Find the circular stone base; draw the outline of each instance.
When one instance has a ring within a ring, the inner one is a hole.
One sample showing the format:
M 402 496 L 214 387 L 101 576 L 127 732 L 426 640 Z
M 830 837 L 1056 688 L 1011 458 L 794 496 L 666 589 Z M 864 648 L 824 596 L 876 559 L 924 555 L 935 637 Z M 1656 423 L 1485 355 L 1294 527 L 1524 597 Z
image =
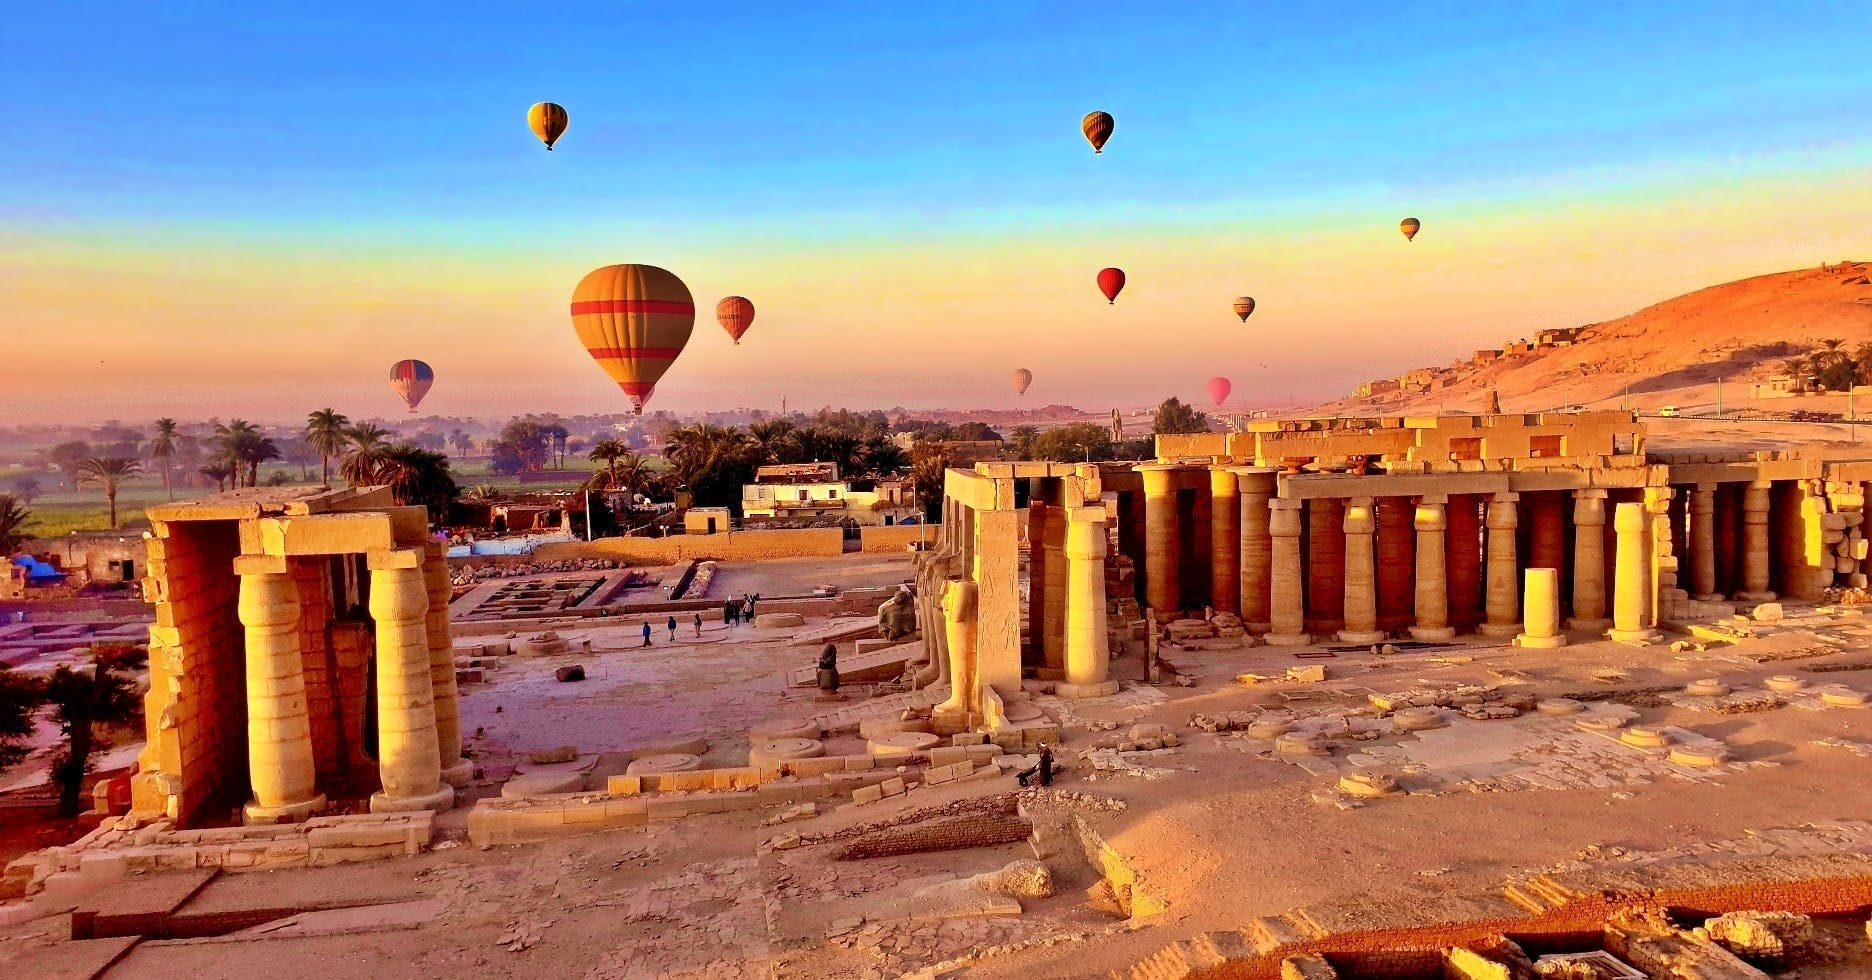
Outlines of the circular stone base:
M 1868 703 L 1868 697 L 1865 693 L 1845 687 L 1834 687 L 1820 691 L 1821 702 L 1829 706 L 1846 707 L 1865 707 Z
M 1684 693 L 1689 696 L 1698 697 L 1721 697 L 1731 693 L 1731 688 L 1717 679 L 1710 678 L 1693 681 L 1684 688 Z
M 1403 732 L 1421 731 L 1447 727 L 1448 720 L 1439 709 L 1432 707 L 1407 707 L 1397 711 L 1390 717 L 1396 730 Z
M 1430 642 L 1445 642 L 1453 640 L 1456 635 L 1456 630 L 1452 627 L 1425 627 L 1412 626 L 1408 629 L 1412 638 L 1419 641 Z
M 1535 707 L 1539 714 L 1549 716 L 1563 716 L 1577 714 L 1584 710 L 1583 702 L 1568 698 L 1550 698 L 1538 701 Z
M 1661 634 L 1653 630 L 1643 629 L 1630 631 L 1615 629 L 1607 630 L 1607 638 L 1614 641 L 1643 643 L 1654 642 L 1661 638 Z
M 369 801 L 369 808 L 371 813 L 395 813 L 427 810 L 440 811 L 451 809 L 454 804 L 455 788 L 446 784 L 431 793 L 414 796 L 392 797 L 381 791 L 373 793 Z
M 1244 621 L 1242 625 L 1247 631 L 1258 636 L 1268 633 L 1273 628 L 1270 622 L 1250 622 Z
M 501 797 L 507 799 L 520 799 L 553 794 L 577 792 L 584 790 L 585 775 L 580 772 L 522 774 L 509 779 L 501 786 Z
M 1776 594 L 1771 591 L 1754 592 L 1740 591 L 1735 594 L 1733 601 L 1751 603 L 1760 603 L 1776 601 Z
M 1585 632 L 1596 634 L 1602 634 L 1612 626 L 1612 620 L 1605 618 L 1585 618 L 1571 617 L 1566 620 L 1566 627 L 1570 630 Z
M 1305 633 L 1291 634 L 1285 634 L 1269 633 L 1264 638 L 1268 645 L 1284 647 L 1309 645 L 1312 641 L 1311 636 Z
M 794 737 L 757 740 L 752 744 L 748 759 L 748 765 L 758 767 L 777 767 L 781 762 L 798 759 L 821 757 L 826 751 L 823 742 L 814 738 Z
M 1278 753 L 1286 755 L 1324 756 L 1329 754 L 1329 750 L 1313 737 L 1298 733 L 1289 733 L 1278 736 L 1275 740 L 1275 748 Z
M 1399 790 L 1395 778 L 1381 773 L 1354 772 L 1341 777 L 1338 781 L 1338 788 L 1348 795 L 1362 797 L 1378 797 L 1397 794 Z
M 1628 720 L 1620 715 L 1608 713 L 1597 713 L 1582 716 L 1574 722 L 1579 728 L 1590 731 L 1604 732 L 1618 729 L 1624 727 Z
M 1676 747 L 1669 752 L 1668 761 L 1682 765 L 1698 767 L 1713 767 L 1721 765 L 1728 761 L 1728 752 L 1721 748 L 1704 748 Z
M 1726 597 L 1719 594 L 1709 593 L 1711 594 L 1694 594 L 1690 597 L 1693 601 L 1704 602 L 1719 602 L 1726 601 Z
M 1790 693 L 1800 691 L 1806 687 L 1805 679 L 1792 675 L 1775 675 L 1766 679 L 1765 685 L 1769 690 L 1781 693 Z
M 1019 701 L 1004 704 L 1005 711 L 1004 716 L 1005 720 L 1015 723 L 1042 720 L 1045 716 L 1041 709 L 1030 702 Z
M 444 783 L 452 787 L 459 788 L 467 786 L 473 780 L 473 764 L 471 760 L 461 759 L 454 765 L 446 767 L 441 770 L 441 777 Z
M 1625 744 L 1636 747 L 1654 748 L 1669 746 L 1674 740 L 1671 735 L 1654 726 L 1633 726 L 1622 733 L 1620 740 Z
M 1293 730 L 1293 725 L 1290 719 L 1265 719 L 1251 722 L 1245 730 L 1247 735 L 1254 738 L 1267 739 L 1274 739 L 1287 734 Z
M 874 718 L 861 720 L 858 729 L 859 736 L 869 740 L 889 734 L 903 732 L 931 732 L 933 727 L 931 719 Z
M 881 756 L 899 756 L 926 751 L 941 744 L 942 740 L 939 736 L 926 732 L 899 731 L 901 732 L 886 733 L 868 740 L 867 749 L 871 754 Z
M 1346 629 L 1338 630 L 1336 635 L 1340 642 L 1351 644 L 1367 644 L 1380 642 L 1386 639 L 1389 634 L 1378 630 L 1361 631 Z
M 790 738 L 817 739 L 823 734 L 817 722 L 794 719 L 773 719 L 754 726 L 749 731 L 750 739 L 754 741 Z
M 757 629 L 779 629 L 800 627 L 804 625 L 803 617 L 797 613 L 786 612 L 778 613 L 756 614 L 753 626 Z
M 1112 680 L 1079 684 L 1063 682 L 1055 684 L 1055 696 L 1067 699 L 1085 699 L 1112 696 L 1119 691 L 1119 682 Z
M 252 826 L 302 822 L 328 805 L 325 794 L 315 794 L 311 799 L 298 803 L 273 807 L 263 806 L 251 800 L 243 808 L 243 823 Z
M 700 768 L 700 758 L 696 755 L 684 753 L 672 753 L 646 756 L 633 761 L 627 766 L 626 775 L 655 775 L 676 772 L 693 771 Z
M 1511 638 L 1521 633 L 1523 629 L 1523 624 L 1519 622 L 1504 624 L 1497 624 L 1485 622 L 1477 625 L 1477 634 L 1492 638 Z
M 1565 635 L 1547 636 L 1534 636 L 1523 632 L 1516 637 L 1514 643 L 1517 647 L 1529 649 L 1552 649 L 1562 647 L 1569 643 L 1569 639 Z

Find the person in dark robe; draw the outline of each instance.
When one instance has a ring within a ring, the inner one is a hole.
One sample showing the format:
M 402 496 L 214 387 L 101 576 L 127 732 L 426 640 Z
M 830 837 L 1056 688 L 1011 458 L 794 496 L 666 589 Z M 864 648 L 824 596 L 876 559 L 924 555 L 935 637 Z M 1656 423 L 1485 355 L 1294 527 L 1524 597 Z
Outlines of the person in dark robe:
M 1035 765 L 1017 774 L 1017 780 L 1022 787 L 1028 786 L 1030 779 L 1037 777 L 1041 786 L 1050 786 L 1052 778 L 1054 759 L 1049 745 L 1042 743 L 1039 748 L 1039 757 Z

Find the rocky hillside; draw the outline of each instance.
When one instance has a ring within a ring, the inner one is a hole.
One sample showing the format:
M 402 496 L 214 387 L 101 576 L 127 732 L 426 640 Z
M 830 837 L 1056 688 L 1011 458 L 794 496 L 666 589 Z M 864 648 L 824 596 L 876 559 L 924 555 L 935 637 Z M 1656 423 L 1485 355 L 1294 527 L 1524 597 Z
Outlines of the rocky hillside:
M 1629 396 L 1632 407 L 1647 410 L 1666 405 L 1690 406 L 1712 401 L 1718 378 L 1723 380 L 1723 400 L 1739 407 L 1748 399 L 1750 383 L 1778 376 L 1784 359 L 1809 352 L 1821 339 L 1842 338 L 1848 351 L 1872 339 L 1872 263 L 1849 263 L 1764 275 L 1703 289 L 1579 331 L 1570 346 L 1549 346 L 1505 355 L 1492 363 L 1473 364 L 1470 351 L 1449 351 L 1458 364 L 1425 370 L 1434 386 L 1429 392 L 1400 391 L 1332 402 L 1324 410 L 1341 413 L 1483 410 L 1489 390 L 1497 391 L 1506 411 L 1537 411 L 1559 406 L 1618 407 Z

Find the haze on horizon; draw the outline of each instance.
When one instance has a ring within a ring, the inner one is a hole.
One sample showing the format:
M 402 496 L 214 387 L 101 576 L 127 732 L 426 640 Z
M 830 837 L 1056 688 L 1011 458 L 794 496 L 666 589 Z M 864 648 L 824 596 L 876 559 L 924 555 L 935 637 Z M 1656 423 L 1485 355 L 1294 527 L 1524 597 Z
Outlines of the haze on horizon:
M 1203 1 L 1169 6 L 961 3 L 937 13 L 851 4 L 781 9 L 765 4 L 576 4 L 536 22 L 484 3 L 443 7 L 184 10 L 129 3 L 21 8 L 0 43 L 0 104 L 17 126 L 0 155 L 0 424 L 218 415 L 287 420 L 329 403 L 357 417 L 400 412 L 386 379 L 392 360 L 419 356 L 438 372 L 425 415 L 626 412 L 629 407 L 572 338 L 565 302 L 582 274 L 608 262 L 650 262 L 678 273 L 698 300 L 696 334 L 649 409 L 873 407 L 1139 406 L 1172 394 L 1199 401 L 1208 376 L 1228 374 L 1243 405 L 1330 399 L 1356 383 L 1550 327 L 1604 320 L 1718 281 L 1872 254 L 1872 68 L 1844 4 L 1603 7 L 1418 4 L 1360 12 Z M 526 131 L 525 107 L 542 99 L 566 105 L 572 126 L 551 154 Z M 716 298 L 749 295 L 760 313 L 739 349 L 713 323 Z M 1117 117 L 1113 141 L 1096 157 L 1078 134 L 1079 116 L 1095 108 Z M 1105 304 L 1092 279 L 1107 264 L 1130 274 L 1117 306 Z M 1017 365 L 1037 374 L 1024 400 L 1006 385 Z M 1260 303 L 1247 325 L 1228 310 L 1242 292 Z M 1395 230 L 1405 214 L 1425 221 L 1410 245 Z

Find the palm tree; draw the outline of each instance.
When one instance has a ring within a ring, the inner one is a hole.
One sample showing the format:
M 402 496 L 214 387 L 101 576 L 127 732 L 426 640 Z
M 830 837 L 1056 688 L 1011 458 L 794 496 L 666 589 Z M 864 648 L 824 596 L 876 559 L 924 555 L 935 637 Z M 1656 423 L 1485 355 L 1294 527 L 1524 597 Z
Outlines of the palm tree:
M 138 475 L 142 472 L 141 462 L 133 458 L 121 457 L 90 457 L 79 465 L 78 480 L 80 485 L 96 485 L 102 489 L 107 498 L 111 528 L 115 529 L 118 525 L 116 501 L 121 482 Z
M 725 428 L 704 423 L 679 428 L 671 432 L 664 452 L 671 464 L 675 484 L 688 486 L 695 503 L 739 507 L 740 486 L 752 477 L 757 458 L 752 443 L 744 433 L 732 427 Z
M 439 523 L 446 519 L 449 507 L 461 493 L 452 476 L 448 459 L 445 455 L 408 444 L 399 444 L 377 452 L 370 484 L 389 486 L 398 505 L 422 505 L 428 509 L 432 520 Z
M 30 511 L 14 495 L 0 493 L 0 558 L 10 555 L 22 545 L 27 537 L 24 533 L 24 528 L 31 520 Z
M 502 494 L 500 490 L 492 485 L 483 483 L 475 485 L 467 489 L 463 494 L 463 499 L 478 503 L 491 503 L 501 498 Z
M 883 436 L 875 436 L 864 443 L 864 465 L 867 471 L 875 475 L 882 476 L 894 474 L 909 462 L 908 455 L 894 440 Z
M 167 498 L 173 500 L 173 494 L 171 480 L 171 460 L 176 452 L 177 422 L 172 418 L 165 417 L 155 420 L 154 425 L 156 437 L 150 445 L 148 451 L 150 457 L 160 464 Z
M 606 439 L 597 443 L 590 451 L 588 456 L 591 460 L 605 464 L 605 472 L 608 483 L 615 483 L 616 475 L 616 467 L 619 460 L 630 454 L 630 450 L 620 441 L 613 439 Z
M 349 445 L 341 462 L 340 473 L 352 486 L 378 485 L 376 480 L 378 465 L 384 454 L 391 448 L 388 439 L 390 432 L 372 423 L 361 423 L 345 430 L 344 435 Z
M 455 456 L 466 456 L 472 451 L 473 439 L 463 430 L 458 428 L 451 431 L 447 438 L 448 445 Z
M 756 452 L 763 463 L 777 463 L 784 462 L 783 456 L 791 451 L 796 444 L 794 423 L 788 419 L 781 418 L 761 421 L 751 424 L 748 431 Z
M 234 472 L 233 467 L 225 462 L 215 459 L 198 469 L 198 473 L 205 478 L 215 481 L 216 491 L 225 490 L 225 485 Z
M 348 441 L 346 433 L 350 420 L 331 407 L 309 413 L 305 434 L 306 441 L 321 457 L 322 485 L 330 486 L 330 459 L 344 451 Z
M 555 468 L 563 468 L 563 462 L 569 437 L 569 430 L 563 425 L 554 422 L 541 427 L 541 432 L 548 438 L 550 450 L 555 460 Z
M 281 453 L 276 443 L 250 422 L 240 419 L 233 419 L 228 424 L 216 426 L 215 434 L 220 446 L 217 456 L 229 464 L 234 473 L 236 486 L 240 486 L 240 475 L 244 467 L 247 486 L 258 486 L 258 466 L 265 461 L 280 458 Z

